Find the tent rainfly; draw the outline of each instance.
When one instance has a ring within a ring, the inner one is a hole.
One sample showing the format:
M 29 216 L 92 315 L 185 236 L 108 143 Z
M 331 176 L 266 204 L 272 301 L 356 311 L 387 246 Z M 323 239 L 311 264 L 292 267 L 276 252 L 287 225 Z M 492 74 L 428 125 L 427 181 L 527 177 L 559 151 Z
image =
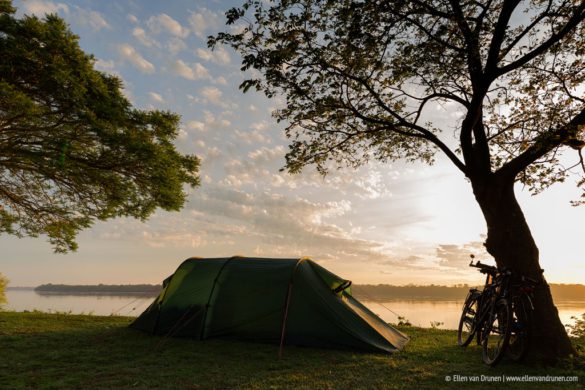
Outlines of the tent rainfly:
M 283 344 L 351 349 L 374 352 L 391 352 L 402 349 L 409 340 L 407 336 L 384 322 L 351 295 L 350 281 L 342 279 L 309 259 L 277 259 L 233 257 L 212 259 L 194 258 L 187 259 L 178 268 L 175 273 L 164 281 L 162 290 L 157 299 L 129 326 L 155 334 L 203 339 L 221 337 L 273 343 L 279 343 L 282 349 Z

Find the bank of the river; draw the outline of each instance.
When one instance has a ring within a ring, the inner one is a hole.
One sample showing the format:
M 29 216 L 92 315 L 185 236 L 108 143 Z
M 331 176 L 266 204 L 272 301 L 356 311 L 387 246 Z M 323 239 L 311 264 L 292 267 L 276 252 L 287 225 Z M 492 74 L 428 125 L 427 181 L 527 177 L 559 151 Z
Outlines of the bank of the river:
M 142 389 L 175 388 L 323 388 L 330 389 L 379 388 L 399 389 L 418 388 L 458 388 L 471 386 L 465 381 L 480 380 L 473 387 L 494 389 L 493 382 L 528 375 L 524 379 L 533 381 L 507 385 L 519 388 L 585 388 L 585 358 L 581 357 L 563 362 L 554 367 L 545 367 L 514 364 L 506 361 L 496 368 L 489 368 L 481 364 L 479 347 L 464 349 L 455 346 L 455 331 L 409 327 L 400 329 L 412 338 L 404 351 L 392 355 L 368 354 L 345 351 L 304 348 L 287 346 L 281 361 L 277 357 L 277 346 L 220 340 L 201 341 L 155 337 L 127 328 L 129 317 L 0 312 L 0 384 L 6 389 L 33 388 L 137 388 Z M 535 378 L 548 376 L 579 377 L 577 383 L 534 382 Z M 585 340 L 576 345 L 585 354 Z

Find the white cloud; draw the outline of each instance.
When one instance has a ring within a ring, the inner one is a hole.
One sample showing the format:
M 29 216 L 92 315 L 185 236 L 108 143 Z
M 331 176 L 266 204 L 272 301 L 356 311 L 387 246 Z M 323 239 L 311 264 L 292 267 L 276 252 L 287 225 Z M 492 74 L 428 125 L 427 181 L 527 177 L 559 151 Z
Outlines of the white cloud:
M 115 65 L 113 60 L 108 60 L 108 61 L 100 59 L 95 60 L 95 67 L 97 70 L 106 71 L 111 71 L 114 69 Z
M 217 105 L 222 106 L 225 104 L 222 100 L 222 93 L 218 88 L 214 87 L 205 87 L 199 90 L 200 94 L 207 101 Z
M 209 72 L 204 66 L 199 63 L 195 63 L 191 65 L 189 65 L 178 58 L 171 66 L 171 71 L 175 74 L 190 80 L 198 80 L 210 77 L 209 76 Z
M 189 22 L 191 29 L 195 34 L 197 36 L 201 38 L 205 38 L 208 30 L 215 29 L 220 26 L 220 15 L 216 13 L 205 8 L 203 8 L 195 12 L 191 12 L 191 16 L 189 18 Z
M 218 147 L 212 147 L 207 150 L 205 155 L 201 159 L 207 164 L 209 164 L 216 160 L 217 160 L 223 155 Z
M 154 102 L 164 103 L 165 101 L 161 95 L 157 93 L 153 92 L 149 92 L 148 95 L 150 96 L 151 100 L 156 101 Z
M 263 131 L 267 129 L 268 128 L 268 124 L 266 121 L 263 121 L 259 122 L 251 123 L 250 128 L 256 131 Z
M 253 151 L 248 153 L 248 157 L 255 162 L 270 163 L 283 158 L 285 154 L 286 149 L 283 145 L 279 145 L 272 148 L 262 147 Z
M 156 67 L 139 54 L 131 45 L 127 44 L 119 44 L 118 47 L 118 52 L 121 58 L 125 61 L 130 63 L 142 72 L 147 74 L 154 73 Z
M 212 80 L 213 83 L 215 84 L 226 85 L 228 84 L 226 79 L 222 76 L 221 76 Z
M 271 144 L 271 139 L 260 132 L 255 130 L 250 132 L 251 131 L 245 132 L 240 130 L 236 130 L 235 133 L 239 141 L 244 142 L 248 144 Z
M 387 188 L 380 172 L 372 169 L 368 171 L 356 178 L 353 174 L 345 179 L 347 183 L 352 183 L 358 188 L 355 192 L 357 196 L 363 199 L 376 199 L 385 196 L 391 196 L 391 191 Z
M 470 269 L 466 268 L 469 263 L 471 254 L 475 255 L 485 263 L 485 258 L 490 258 L 482 241 L 475 241 L 461 245 L 445 244 L 439 245 L 436 249 L 436 257 L 438 258 L 440 266 L 461 271 L 462 270 L 466 272 Z
M 197 48 L 195 52 L 198 57 L 206 61 L 209 61 L 213 59 L 213 56 L 211 51 L 206 49 L 201 48 Z
M 189 207 L 195 210 L 204 210 L 204 215 L 194 216 L 193 224 L 199 229 L 209 232 L 213 230 L 205 227 L 205 221 L 225 221 L 224 226 L 238 227 L 241 244 L 240 249 L 252 251 L 260 245 L 264 254 L 281 256 L 310 255 L 318 259 L 359 257 L 361 262 L 388 260 L 388 256 L 381 252 L 382 244 L 378 242 L 365 240 L 357 238 L 344 229 L 331 222 L 332 218 L 342 217 L 351 212 L 351 205 L 348 201 L 324 202 L 313 202 L 300 198 L 291 198 L 266 192 L 254 193 L 238 190 L 242 178 L 237 175 L 228 175 L 219 186 L 209 185 L 203 190 L 197 192 Z M 219 236 L 221 231 L 210 233 L 209 239 L 213 236 Z M 224 235 L 233 235 L 233 229 Z M 221 227 L 215 224 L 216 229 Z
M 179 38 L 175 37 L 173 37 L 168 41 L 166 46 L 169 51 L 173 54 L 176 54 L 182 50 L 186 49 L 188 47 L 187 46 L 183 40 Z
M 131 14 L 129 14 L 128 13 L 127 18 L 131 23 L 136 24 L 138 23 L 138 19 L 135 15 Z
M 178 246 L 196 248 L 203 246 L 207 243 L 203 235 L 186 232 L 176 233 L 172 233 L 168 231 L 159 231 L 149 230 L 142 232 L 142 237 L 147 246 L 154 248 L 162 248 L 170 246 L 174 247 Z
M 163 13 L 159 15 L 150 17 L 146 23 L 149 28 L 153 33 L 158 34 L 164 31 L 168 33 L 177 37 L 184 38 L 189 35 L 189 30 L 185 28 L 177 21 L 168 15 Z
M 284 156 L 286 148 L 281 144 L 272 148 L 264 147 L 259 148 L 248 153 L 247 158 L 234 158 L 227 161 L 224 165 L 224 169 L 228 176 L 238 177 L 239 186 L 246 185 L 250 185 L 255 188 L 280 188 L 282 187 L 295 188 L 297 183 L 285 174 L 276 171 L 284 163 Z
M 137 27 L 132 30 L 132 34 L 139 42 L 148 47 L 154 46 L 158 46 L 158 43 L 153 39 L 148 36 L 145 30 L 139 27 Z
M 184 140 L 188 138 L 188 132 L 183 129 L 184 128 L 179 128 L 179 132 L 177 138 L 181 140 Z
M 102 29 L 106 29 L 110 30 L 112 28 L 108 22 L 107 22 L 102 14 L 96 11 L 91 10 L 87 10 L 79 7 L 74 7 L 76 8 L 75 17 L 77 24 L 82 25 L 80 26 L 88 27 L 94 31 L 98 31 Z
M 198 57 L 206 61 L 211 61 L 218 64 L 222 65 L 226 65 L 230 63 L 231 59 L 229 54 L 227 50 L 222 46 L 218 46 L 213 50 L 198 48 L 195 52 Z
M 24 8 L 25 13 L 35 15 L 42 18 L 46 14 L 58 13 L 61 11 L 66 14 L 70 13 L 69 12 L 69 8 L 66 4 L 62 3 L 56 3 L 48 1 L 32 0 L 24 2 L 20 5 Z
M 199 121 L 193 120 L 194 121 L 189 121 L 186 125 L 187 128 L 191 130 L 199 131 L 200 132 L 204 132 L 207 130 L 205 124 L 205 123 Z
M 236 130 L 235 134 L 240 141 L 250 144 L 268 144 L 272 143 L 271 138 L 264 134 L 266 129 L 268 128 L 268 122 L 264 121 L 253 123 L 249 126 L 251 130 L 246 131 Z
M 205 110 L 204 113 L 204 120 L 207 125 L 212 125 L 216 123 L 216 119 L 212 112 Z

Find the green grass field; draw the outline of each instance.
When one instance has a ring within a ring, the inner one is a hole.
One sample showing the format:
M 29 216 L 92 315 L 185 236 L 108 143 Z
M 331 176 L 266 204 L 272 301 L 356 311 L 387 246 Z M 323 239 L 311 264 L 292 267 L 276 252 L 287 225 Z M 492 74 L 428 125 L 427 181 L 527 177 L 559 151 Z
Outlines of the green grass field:
M 0 389 L 36 388 L 43 389 L 99 389 L 118 388 L 159 389 L 255 388 L 259 389 L 288 388 L 327 389 L 386 388 L 390 389 L 495 388 L 502 387 L 485 381 L 477 384 L 454 381 L 457 377 L 485 376 L 502 379 L 502 375 L 524 375 L 579 376 L 579 382 L 570 384 L 548 383 L 507 383 L 506 388 L 585 388 L 585 358 L 581 357 L 559 363 L 554 367 L 528 366 L 505 361 L 494 369 L 482 365 L 479 347 L 460 348 L 455 344 L 456 333 L 452 331 L 406 327 L 401 329 L 412 338 L 405 351 L 391 355 L 358 353 L 349 351 L 316 349 L 286 346 L 282 360 L 277 358 L 278 346 L 222 340 L 201 341 L 155 337 L 127 328 L 132 318 L 58 314 L 0 312 Z M 585 340 L 575 343 L 585 355 Z M 452 377 L 450 382 L 445 380 L 446 376 Z

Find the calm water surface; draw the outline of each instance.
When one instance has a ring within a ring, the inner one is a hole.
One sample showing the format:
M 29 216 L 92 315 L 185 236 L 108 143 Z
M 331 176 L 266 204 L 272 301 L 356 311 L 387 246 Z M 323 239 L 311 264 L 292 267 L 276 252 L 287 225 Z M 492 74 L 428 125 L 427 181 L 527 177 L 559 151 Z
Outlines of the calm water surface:
M 57 294 L 41 295 L 31 290 L 7 290 L 8 303 L 5 308 L 16 311 L 35 310 L 50 312 L 70 312 L 74 314 L 117 315 L 138 316 L 154 300 L 154 296 L 106 295 L 63 295 Z M 439 328 L 452 329 L 457 329 L 463 298 L 459 301 L 437 300 L 404 300 L 378 301 L 361 300 L 367 307 L 387 322 L 398 323 L 398 315 L 407 319 L 413 326 L 430 327 L 432 323 L 442 323 Z M 558 301 L 557 306 L 563 324 L 572 324 L 571 316 L 580 317 L 585 311 L 585 301 Z

